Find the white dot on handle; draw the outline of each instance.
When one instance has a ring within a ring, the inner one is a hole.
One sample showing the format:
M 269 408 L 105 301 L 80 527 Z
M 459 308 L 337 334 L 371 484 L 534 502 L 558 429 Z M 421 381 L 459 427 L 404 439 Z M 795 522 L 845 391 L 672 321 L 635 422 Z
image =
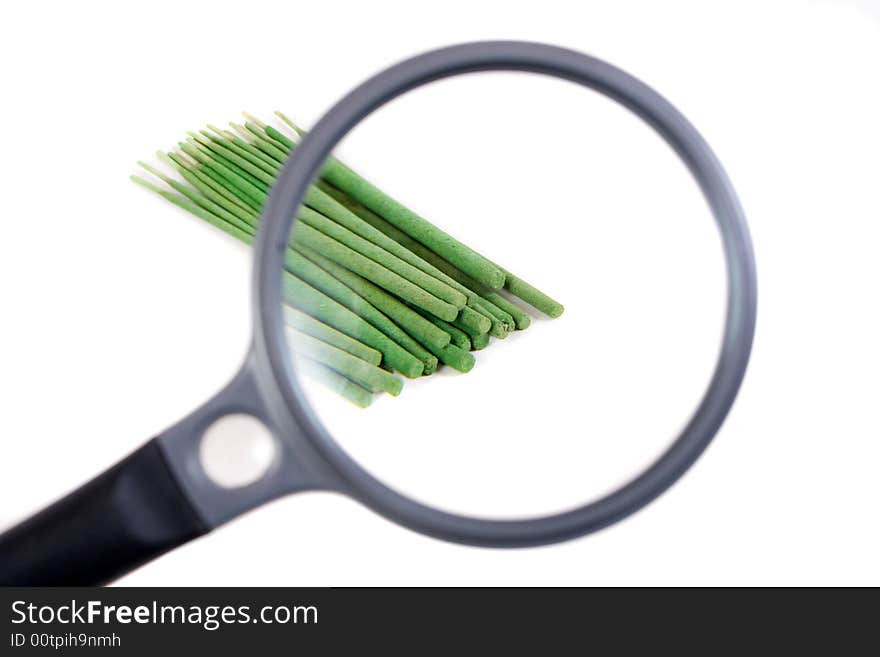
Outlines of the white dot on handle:
M 227 488 L 237 488 L 251 484 L 259 480 L 268 470 L 276 456 L 276 446 L 275 439 L 263 423 L 251 415 L 243 414 L 235 414 L 222 417 L 209 426 L 202 437 L 199 454 L 201 465 L 210 479 L 218 485 Z

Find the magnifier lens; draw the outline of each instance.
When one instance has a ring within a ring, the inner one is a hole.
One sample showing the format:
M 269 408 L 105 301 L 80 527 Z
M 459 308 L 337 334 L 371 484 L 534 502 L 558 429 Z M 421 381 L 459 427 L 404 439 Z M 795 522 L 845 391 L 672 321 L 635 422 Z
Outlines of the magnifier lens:
M 316 179 L 293 226 L 283 279 L 288 344 L 297 386 L 334 440 L 369 473 L 404 495 L 443 510 L 484 518 L 529 518 L 567 510 L 596 499 L 626 483 L 655 461 L 680 431 L 704 393 L 717 358 L 724 317 L 725 275 L 720 239 L 709 208 L 683 162 L 647 124 L 604 96 L 556 79 L 524 73 L 479 73 L 443 80 L 408 93 L 369 116 L 339 144 L 321 179 Z M 502 269 L 564 305 L 564 312 L 542 301 L 543 313 L 507 290 L 495 290 L 450 263 L 438 243 L 401 219 L 399 208 L 359 181 L 366 181 Z M 287 153 L 299 137 L 279 119 L 267 133 L 267 144 Z

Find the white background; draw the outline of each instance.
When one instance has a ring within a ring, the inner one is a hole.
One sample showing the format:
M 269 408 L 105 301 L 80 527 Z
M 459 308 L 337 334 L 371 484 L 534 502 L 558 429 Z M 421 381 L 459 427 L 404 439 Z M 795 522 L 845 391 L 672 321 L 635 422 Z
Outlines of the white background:
M 20 5 L 8 13 L 1 28 L 4 232 L 0 247 L 3 312 L 0 369 L 4 438 L 0 461 L 0 526 L 10 524 L 88 478 L 185 414 L 215 391 L 238 367 L 249 337 L 249 252 L 128 182 L 134 161 L 173 144 L 186 130 L 280 107 L 309 124 L 350 87 L 386 65 L 433 46 L 484 38 L 536 39 L 583 50 L 619 65 L 661 91 L 693 121 L 724 163 L 748 215 L 758 257 L 760 308 L 754 358 L 734 409 L 714 444 L 685 478 L 648 508 L 609 530 L 565 545 L 499 552 L 447 544 L 406 531 L 336 495 L 308 494 L 275 502 L 124 578 L 130 585 L 582 584 L 880 584 L 877 463 L 880 458 L 880 312 L 877 308 L 880 145 L 880 11 L 867 2 L 763 2 L 447 3 L 428 11 L 413 3 L 193 3 Z M 532 427 L 510 447 L 518 465 L 499 472 L 499 485 L 513 492 L 524 461 L 547 453 L 537 441 L 584 436 L 584 443 L 556 442 L 545 482 L 583 483 L 587 497 L 611 482 L 600 461 L 573 467 L 570 455 L 610 455 L 617 474 L 637 465 L 680 424 L 705 378 L 717 337 L 721 287 L 717 245 L 708 219 L 680 167 L 634 120 L 558 83 L 529 81 L 525 100 L 503 78 L 485 86 L 459 80 L 401 101 L 343 146 L 350 160 L 486 251 L 511 262 L 568 304 L 566 315 L 492 347 L 468 377 L 427 381 L 423 389 L 477 389 L 516 362 L 529 362 L 529 384 L 506 388 L 511 406 L 557 411 L 549 427 Z M 392 479 L 441 458 L 435 444 L 406 444 L 392 431 L 396 444 L 361 454 Z M 551 253 L 527 237 L 496 238 L 505 222 L 532 222 L 564 235 Z M 568 368 L 535 369 L 537 354 L 561 355 L 574 336 L 581 340 Z M 464 469 L 445 478 L 478 492 L 481 470 Z M 418 494 L 429 499 L 449 488 L 439 467 Z M 559 252 L 586 284 L 569 287 Z M 500 454 L 486 447 L 483 464 Z M 555 184 L 567 193 L 541 195 Z M 506 193 L 487 197 L 480 185 Z M 479 163 L 494 154 L 491 172 Z

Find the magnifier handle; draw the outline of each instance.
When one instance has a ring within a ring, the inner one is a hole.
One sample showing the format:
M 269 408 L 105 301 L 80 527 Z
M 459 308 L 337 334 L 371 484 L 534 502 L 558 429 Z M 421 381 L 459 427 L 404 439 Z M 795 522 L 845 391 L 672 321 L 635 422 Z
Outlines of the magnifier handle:
M 199 518 L 173 477 L 156 440 L 152 440 L 107 471 L 35 515 L 0 535 L 0 586 L 91 586 L 105 584 L 175 547 L 206 533 L 207 528 Z

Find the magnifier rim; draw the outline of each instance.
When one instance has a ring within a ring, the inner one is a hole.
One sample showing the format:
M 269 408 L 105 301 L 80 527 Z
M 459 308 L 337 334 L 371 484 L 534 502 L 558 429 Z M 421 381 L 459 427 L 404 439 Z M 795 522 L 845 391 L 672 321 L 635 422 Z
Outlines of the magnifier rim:
M 713 439 L 734 402 L 748 364 L 755 327 L 757 296 L 754 256 L 745 217 L 726 174 L 706 142 L 684 116 L 654 90 L 632 76 L 599 59 L 568 49 L 532 42 L 496 41 L 461 44 L 428 52 L 394 65 L 358 86 L 334 105 L 305 137 L 284 166 L 265 207 L 256 242 L 254 311 L 256 352 L 260 371 L 270 371 L 273 384 L 308 441 L 345 482 L 345 492 L 392 520 L 423 533 L 451 541 L 488 546 L 528 546 L 564 540 L 595 531 L 628 516 L 657 497 L 681 477 Z M 337 143 L 365 117 L 399 95 L 433 81 L 472 72 L 501 70 L 538 73 L 572 81 L 604 94 L 634 112 L 661 134 L 688 166 L 709 205 L 722 236 L 727 274 L 727 305 L 724 336 L 713 376 L 693 416 L 670 447 L 638 476 L 602 498 L 566 512 L 520 520 L 491 520 L 449 513 L 416 501 L 391 489 L 355 462 L 325 429 L 300 388 L 287 352 L 281 312 L 281 275 L 290 228 L 309 184 Z

